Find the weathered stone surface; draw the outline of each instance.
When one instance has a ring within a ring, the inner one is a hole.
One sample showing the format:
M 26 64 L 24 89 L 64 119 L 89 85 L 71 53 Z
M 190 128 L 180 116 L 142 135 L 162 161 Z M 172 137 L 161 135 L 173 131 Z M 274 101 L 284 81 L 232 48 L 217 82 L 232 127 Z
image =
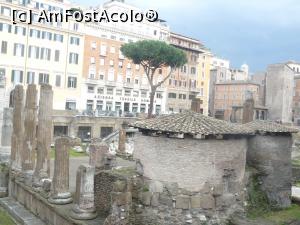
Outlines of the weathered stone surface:
M 37 116 L 37 92 L 36 85 L 32 84 L 30 84 L 27 88 L 26 94 L 25 111 L 24 109 L 25 114 L 24 119 L 24 127 L 25 131 L 24 136 L 23 148 L 21 156 L 22 156 L 22 170 L 24 171 L 33 170 L 35 165 L 36 151 L 36 138 Z
M 4 108 L 3 113 L 3 122 L 2 126 L 1 141 L 1 145 L 5 147 L 11 146 L 11 140 L 13 129 L 13 109 L 11 108 Z
M 201 208 L 206 209 L 211 209 L 215 208 L 215 202 L 214 198 L 210 195 L 203 195 L 202 197 L 201 195 L 200 204 Z
M 141 200 L 143 204 L 144 205 L 149 206 L 151 203 L 152 194 L 149 192 L 142 192 L 141 195 Z
M 96 217 L 97 216 L 94 204 L 94 180 L 95 168 L 89 165 L 80 165 L 77 172 L 76 183 L 76 192 L 74 198 L 74 205 L 71 211 L 70 216 L 75 219 L 79 219 L 83 220 L 88 219 L 92 219 Z
M 105 157 L 106 155 L 109 151 L 109 146 L 104 142 L 97 143 L 95 142 L 96 143 L 91 143 L 89 147 L 89 164 L 97 169 L 101 169 L 105 167 L 105 161 L 106 163 Z
M 13 118 L 13 132 L 11 140 L 11 159 L 12 169 L 15 170 L 20 171 L 21 169 L 21 152 L 23 148 L 24 126 L 23 118 L 24 106 L 24 93 L 23 86 L 21 85 L 17 85 L 14 90 L 13 97 L 14 101 Z
M 118 152 L 123 153 L 127 152 L 126 151 L 126 130 L 122 128 L 121 130 L 120 128 L 119 135 L 119 139 Z
M 162 193 L 163 191 L 163 184 L 161 182 L 157 181 L 152 181 L 151 183 L 150 181 L 149 188 L 150 192 L 158 193 Z
M 195 195 L 197 196 L 191 196 L 191 208 L 200 208 L 201 206 L 201 196 Z
M 177 196 L 176 199 L 176 208 L 183 209 L 189 209 L 190 205 L 190 198 L 191 197 L 187 196 L 181 195 L 183 196 Z
M 50 150 L 51 140 L 52 122 L 53 100 L 53 93 L 51 85 L 42 84 L 40 90 L 39 108 L 38 117 L 37 142 L 37 160 L 35 169 L 34 174 L 34 186 L 41 186 L 40 180 L 44 178 L 48 178 L 50 175 Z
M 159 193 L 153 193 L 152 195 L 151 202 L 151 206 L 155 207 L 159 206 Z
M 55 151 L 54 172 L 52 184 L 52 188 L 50 196 L 51 197 L 47 200 L 51 203 L 56 204 L 67 204 L 71 202 L 72 202 L 72 196 L 69 190 L 69 150 L 71 146 L 71 140 L 67 137 L 60 137 L 62 138 L 57 138 L 55 142 Z
M 8 188 L 9 172 L 9 167 L 8 163 L 1 163 L 0 161 L 0 198 L 5 197 L 8 195 Z
M 131 192 L 113 192 L 112 197 L 112 203 L 113 201 L 116 205 L 121 206 L 122 206 L 126 205 L 131 204 L 132 200 L 132 197 Z

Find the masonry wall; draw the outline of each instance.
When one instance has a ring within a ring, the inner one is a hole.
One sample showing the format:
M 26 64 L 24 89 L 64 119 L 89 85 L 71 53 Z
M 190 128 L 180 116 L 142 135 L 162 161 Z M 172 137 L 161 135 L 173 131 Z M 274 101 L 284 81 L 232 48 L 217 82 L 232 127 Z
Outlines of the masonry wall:
M 284 123 L 292 123 L 292 103 L 294 92 L 294 72 L 287 66 L 283 64 L 275 64 L 269 66 L 267 70 L 266 81 L 266 106 L 268 107 L 268 111 L 269 119 L 274 120 L 272 121 L 278 120 Z
M 264 136 L 258 135 L 249 139 L 249 148 L 247 154 L 247 164 L 253 167 L 258 170 L 258 178 L 261 183 L 261 188 L 266 194 L 269 200 L 271 205 L 275 207 L 281 208 L 290 206 L 291 202 L 290 198 L 291 194 L 292 172 L 291 157 L 291 153 L 292 139 L 291 135 L 278 135 L 274 136 L 268 135 Z
M 200 191 L 206 182 L 215 185 L 223 183 L 223 177 L 225 173 L 230 173 L 227 175 L 236 181 L 241 183 L 244 177 L 247 143 L 246 139 L 218 140 L 176 139 L 172 138 L 144 136 L 138 133 L 134 138 L 134 158 L 140 159 L 144 172 L 144 176 L 153 180 L 157 180 L 167 182 L 177 182 L 180 188 L 184 188 L 190 191 Z

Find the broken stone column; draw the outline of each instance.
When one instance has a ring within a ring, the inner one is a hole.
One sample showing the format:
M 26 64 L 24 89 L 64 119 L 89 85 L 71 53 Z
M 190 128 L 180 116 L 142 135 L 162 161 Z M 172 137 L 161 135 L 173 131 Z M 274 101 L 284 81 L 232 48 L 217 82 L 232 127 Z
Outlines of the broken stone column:
M 39 107 L 38 118 L 37 141 L 37 158 L 36 165 L 34 173 L 34 186 L 41 187 L 42 185 L 41 181 L 45 178 L 49 178 L 50 174 L 50 148 L 51 142 L 52 122 L 53 100 L 53 94 L 52 87 L 46 84 L 42 84 L 40 90 L 40 94 Z
M 3 123 L 2 128 L 1 141 L 2 147 L 10 147 L 11 145 L 11 139 L 13 127 L 12 119 L 13 115 L 13 109 L 11 108 L 4 108 L 3 113 Z
M 27 88 L 24 115 L 25 113 L 24 120 L 24 127 L 25 131 L 24 135 L 23 150 L 21 155 L 22 157 L 22 170 L 23 172 L 32 174 L 35 164 L 36 141 L 36 137 L 37 115 L 37 92 L 36 85 L 32 84 L 30 84 Z
M 89 164 L 97 169 L 103 169 L 105 166 L 105 161 L 106 163 L 105 157 L 106 155 L 109 151 L 109 146 L 104 142 L 100 142 L 96 143 L 91 143 L 89 147 Z
M 246 100 L 243 106 L 243 115 L 242 122 L 243 124 L 253 121 L 254 111 L 254 99 L 252 98 Z
M 126 152 L 126 130 L 123 128 L 121 128 L 119 132 L 119 139 L 118 152 L 122 154 L 125 154 Z
M 93 166 L 89 165 L 80 165 L 77 172 L 76 183 L 76 192 L 74 198 L 74 205 L 71 211 L 70 216 L 75 219 L 84 220 L 93 219 L 97 216 L 94 203 L 94 177 L 95 169 Z
M 13 133 L 11 139 L 11 164 L 12 170 L 17 171 L 21 171 L 21 152 L 23 149 L 23 139 L 24 131 L 23 112 L 24 108 L 23 107 L 24 92 L 23 87 L 22 85 L 17 85 L 14 90 L 14 94 L 13 97 L 14 101 L 13 116 Z
M 71 146 L 71 142 L 69 138 L 67 137 L 61 137 L 56 139 L 55 144 L 55 153 L 54 172 L 50 197 L 48 200 L 50 203 L 57 204 L 67 204 L 72 202 L 72 196 L 69 190 L 69 150 Z

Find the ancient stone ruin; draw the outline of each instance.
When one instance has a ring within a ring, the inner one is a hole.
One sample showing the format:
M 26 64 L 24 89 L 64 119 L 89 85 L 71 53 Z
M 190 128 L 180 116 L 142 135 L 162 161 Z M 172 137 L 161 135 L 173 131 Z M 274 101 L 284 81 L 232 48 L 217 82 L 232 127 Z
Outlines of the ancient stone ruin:
M 78 165 L 75 193 L 71 193 L 69 185 L 70 179 L 69 149 L 77 144 L 78 140 L 65 136 L 56 137 L 55 142 L 54 175 L 50 177 L 50 155 L 53 93 L 50 85 L 41 85 L 40 90 L 39 104 L 37 104 L 37 89 L 35 85 L 28 85 L 25 99 L 23 86 L 17 85 L 14 92 L 13 127 L 11 143 L 11 162 L 9 174 L 9 197 L 17 201 L 47 224 L 54 225 L 88 224 L 111 225 L 176 225 L 189 224 L 198 225 L 227 224 L 234 214 L 245 215 L 249 197 L 249 183 L 255 180 L 266 197 L 269 205 L 275 208 L 284 208 L 290 206 L 291 186 L 291 134 L 297 130 L 268 122 L 256 121 L 240 125 L 235 125 L 190 111 L 139 121 L 131 125 L 139 130 L 131 129 L 129 133 L 125 127 L 120 130 L 118 141 L 113 142 L 120 147 L 112 152 L 109 138 L 93 140 L 89 147 L 89 164 Z M 7 175 L 0 166 L 0 198 L 6 194 L 8 182 L 2 177 Z M 251 166 L 251 173 L 246 170 Z

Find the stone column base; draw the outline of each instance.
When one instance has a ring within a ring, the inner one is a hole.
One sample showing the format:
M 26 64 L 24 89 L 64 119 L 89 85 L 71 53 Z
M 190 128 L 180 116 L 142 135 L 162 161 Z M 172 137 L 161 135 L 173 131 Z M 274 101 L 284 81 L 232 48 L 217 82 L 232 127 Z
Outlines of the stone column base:
M 48 197 L 48 202 L 52 204 L 61 205 L 72 203 L 73 201 L 71 193 L 67 192 L 65 193 L 61 193 L 50 195 L 49 199 Z
M 97 212 L 96 214 L 95 208 L 87 209 L 80 209 L 78 205 L 74 205 L 71 211 L 70 210 L 70 215 L 73 219 L 82 220 L 91 220 L 96 218 L 97 216 Z

